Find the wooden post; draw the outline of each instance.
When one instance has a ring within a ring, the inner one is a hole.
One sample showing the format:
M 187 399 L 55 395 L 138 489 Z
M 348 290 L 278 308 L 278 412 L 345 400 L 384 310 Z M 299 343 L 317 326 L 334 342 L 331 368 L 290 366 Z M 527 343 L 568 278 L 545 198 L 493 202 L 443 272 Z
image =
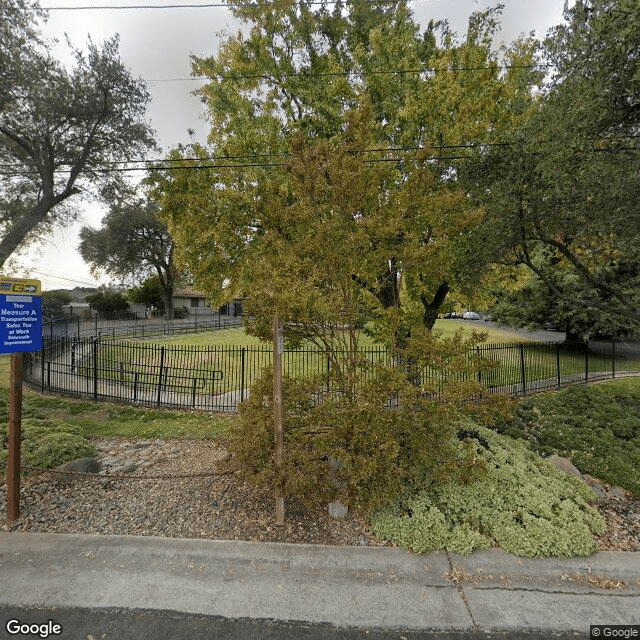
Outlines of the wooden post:
M 283 423 L 282 400 L 282 364 L 283 342 L 283 322 L 274 314 L 272 326 L 273 342 L 274 393 L 273 395 L 274 417 L 275 459 L 276 470 L 281 470 L 283 463 Z M 284 498 L 280 487 L 276 487 L 275 495 L 276 501 L 276 524 L 284 525 Z
M 23 353 L 12 353 L 10 363 L 10 379 L 9 402 L 8 431 L 7 492 L 7 521 L 10 526 L 20 516 L 20 464 L 21 442 L 22 394 L 23 370 Z

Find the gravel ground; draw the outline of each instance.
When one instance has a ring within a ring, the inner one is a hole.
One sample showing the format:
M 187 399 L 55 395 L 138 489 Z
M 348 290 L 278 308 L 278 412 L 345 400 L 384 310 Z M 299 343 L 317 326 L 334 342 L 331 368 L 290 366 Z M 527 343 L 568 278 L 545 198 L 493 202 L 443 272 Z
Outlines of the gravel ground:
M 363 518 L 350 512 L 343 521 L 330 518 L 326 509 L 310 510 L 292 499 L 286 502 L 285 526 L 275 526 L 275 502 L 271 492 L 261 492 L 251 485 L 242 482 L 226 461 L 226 452 L 218 443 L 206 441 L 174 440 L 168 442 L 118 438 L 92 438 L 99 451 L 98 458 L 109 463 L 107 474 L 118 472 L 119 478 L 93 474 L 87 477 L 53 475 L 48 473 L 22 479 L 21 518 L 12 526 L 15 531 L 130 535 L 326 544 L 384 546 L 368 529 Z M 597 538 L 599 550 L 640 551 L 640 498 L 599 482 L 603 496 L 594 504 L 607 519 L 607 531 Z M 6 486 L 0 486 L 0 527 L 6 531 Z M 191 474 L 195 477 L 159 479 L 155 476 Z M 129 473 L 122 473 L 122 466 L 134 461 L 136 468 Z M 207 473 L 216 473 L 211 476 L 196 476 Z

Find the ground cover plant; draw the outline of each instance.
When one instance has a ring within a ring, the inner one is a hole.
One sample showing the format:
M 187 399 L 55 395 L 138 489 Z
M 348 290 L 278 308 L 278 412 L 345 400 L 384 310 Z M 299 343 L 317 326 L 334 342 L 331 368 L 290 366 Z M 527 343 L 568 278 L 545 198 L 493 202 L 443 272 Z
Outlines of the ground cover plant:
M 213 439 L 238 417 L 231 414 L 211 414 L 200 412 L 156 410 L 105 403 L 96 403 L 40 394 L 25 387 L 23 394 L 23 419 L 43 420 L 51 418 L 62 422 L 74 428 L 79 428 L 84 436 L 113 436 L 143 438 L 172 438 Z M 9 358 L 3 355 L 0 359 L 0 424 L 6 424 L 9 380 L 8 370 Z
M 85 439 L 81 426 L 70 425 L 60 420 L 28 418 L 22 421 L 22 437 L 21 456 L 23 464 L 43 468 L 54 468 L 68 461 L 95 455 L 95 448 Z M 7 423 L 0 425 L 0 474 L 6 470 L 7 453 Z
M 519 556 L 580 556 L 592 554 L 597 548 L 591 534 L 604 532 L 604 519 L 587 503 L 596 497 L 584 483 L 560 471 L 528 449 L 524 443 L 499 434 L 476 423 L 461 423 L 458 433 L 459 441 L 473 447 L 479 460 L 484 463 L 486 474 L 469 483 L 428 481 L 421 487 L 414 487 L 385 508 L 375 511 L 369 520 L 376 535 L 419 553 L 440 549 L 466 554 L 477 548 L 496 546 Z
M 579 470 L 640 495 L 640 477 L 638 473 L 640 466 L 640 379 L 628 378 L 587 386 L 574 386 L 552 394 L 543 394 L 520 401 L 516 406 L 510 420 L 498 419 L 495 424 L 496 430 L 512 437 L 524 439 L 529 442 L 532 449 L 545 456 L 555 454 L 570 458 Z

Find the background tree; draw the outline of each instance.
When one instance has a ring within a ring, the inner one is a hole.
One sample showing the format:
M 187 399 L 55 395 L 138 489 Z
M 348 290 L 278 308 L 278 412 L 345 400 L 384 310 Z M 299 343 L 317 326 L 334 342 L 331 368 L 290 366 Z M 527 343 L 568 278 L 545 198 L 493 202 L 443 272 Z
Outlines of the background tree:
M 73 216 L 71 210 L 63 205 L 74 195 L 106 181 L 104 169 L 110 162 L 130 159 L 155 146 L 152 132 L 143 120 L 149 96 L 142 81 L 133 78 L 120 59 L 117 36 L 99 46 L 89 41 L 86 52 L 74 50 L 75 66 L 69 71 L 58 61 L 53 59 L 37 38 L 37 17 L 42 16 L 36 4 L 23 0 L 0 0 L 0 21 L 3 36 L 0 48 L 0 161 L 3 177 L 0 187 L 0 267 L 17 248 L 47 232 L 52 225 L 63 222 Z
M 159 310 L 164 308 L 165 302 L 164 290 L 159 278 L 155 275 L 144 280 L 140 286 L 130 289 L 127 293 L 128 299 L 135 303 L 144 304 L 148 311 L 154 309 Z
M 101 229 L 94 229 L 84 226 L 80 232 L 79 251 L 85 261 L 90 265 L 93 272 L 103 271 L 122 280 L 141 280 L 154 271 L 162 291 L 163 301 L 159 308 L 164 307 L 166 318 L 173 318 L 173 291 L 175 283 L 176 273 L 173 260 L 174 244 L 166 225 L 159 218 L 159 207 L 153 201 L 139 196 L 133 188 L 121 183 L 117 188 L 109 187 L 105 194 L 111 202 L 109 213 L 102 219 Z
M 559 297 L 534 273 L 522 265 L 524 279 L 512 290 L 498 289 L 493 291 L 494 301 L 491 312 L 496 321 L 508 326 L 525 327 L 530 329 L 553 328 L 566 334 L 565 341 L 570 343 L 581 342 L 586 338 L 601 336 L 621 338 L 629 337 L 637 332 L 637 325 L 631 320 L 615 313 L 610 313 L 600 308 L 581 305 L 571 301 L 568 297 Z M 571 271 L 557 269 L 552 275 L 554 286 L 576 299 L 596 299 L 603 305 L 608 299 L 600 292 L 592 288 L 585 290 L 585 283 Z M 613 277 L 623 280 L 629 278 L 629 273 L 618 273 Z M 637 264 L 625 266 L 625 269 L 639 269 Z
M 104 316 L 109 316 L 123 314 L 129 311 L 129 303 L 122 293 L 112 290 L 103 289 L 85 297 L 86 301 L 90 303 L 91 307 Z
M 63 306 L 67 305 L 72 302 L 73 297 L 67 290 L 51 290 L 42 292 L 41 297 L 43 315 L 49 317 L 59 317 L 63 315 Z
M 544 44 L 544 53 L 555 71 L 539 100 L 539 109 L 509 136 L 505 136 L 503 146 L 483 151 L 462 167 L 461 174 L 479 204 L 484 204 L 489 211 L 484 229 L 478 233 L 484 245 L 511 264 L 525 264 L 545 286 L 558 304 L 577 306 L 600 317 L 617 317 L 637 326 L 640 319 L 640 283 L 637 259 L 640 249 L 640 212 L 636 205 L 640 192 L 640 158 L 637 137 L 640 130 L 640 61 L 636 53 L 640 46 L 640 4 L 626 0 L 580 0 L 565 12 L 567 24 L 554 29 Z
M 232 10 L 247 26 L 246 34 L 230 37 L 222 44 L 216 57 L 193 60 L 194 73 L 210 78 L 201 93 L 213 120 L 209 148 L 194 146 L 176 150 L 171 158 L 178 166 L 208 165 L 200 170 L 157 173 L 154 178 L 170 230 L 176 240 L 181 261 L 189 267 L 201 287 L 213 296 L 254 295 L 241 276 L 249 274 L 251 248 L 262 241 L 270 229 L 289 225 L 276 211 L 288 211 L 295 196 L 291 170 L 282 168 L 289 158 L 312 153 L 316 142 L 339 139 L 347 127 L 348 113 L 370 113 L 370 127 L 361 147 L 350 149 L 365 163 L 390 166 L 382 187 L 373 179 L 360 211 L 353 212 L 367 229 L 368 243 L 361 254 L 363 260 L 377 260 L 377 268 L 364 278 L 354 271 L 352 280 L 384 310 L 376 318 L 392 330 L 385 329 L 392 344 L 402 341 L 400 325 L 414 322 L 431 328 L 449 291 L 461 286 L 473 287 L 482 268 L 471 231 L 483 215 L 457 183 L 454 156 L 468 155 L 467 144 L 490 139 L 519 115 L 515 104 L 530 100 L 530 74 L 519 68 L 532 61 L 532 43 L 520 43 L 506 56 L 515 67 L 502 74 L 490 45 L 497 17 L 493 10 L 472 16 L 466 40 L 458 44 L 445 25 L 432 24 L 420 35 L 405 1 L 314 5 L 304 2 L 294 5 L 239 5 Z M 300 138 L 309 142 L 306 152 L 294 148 Z M 307 241 L 323 243 L 322 231 Z M 407 298 L 417 310 L 407 315 Z M 211 168 L 213 155 L 222 169 Z

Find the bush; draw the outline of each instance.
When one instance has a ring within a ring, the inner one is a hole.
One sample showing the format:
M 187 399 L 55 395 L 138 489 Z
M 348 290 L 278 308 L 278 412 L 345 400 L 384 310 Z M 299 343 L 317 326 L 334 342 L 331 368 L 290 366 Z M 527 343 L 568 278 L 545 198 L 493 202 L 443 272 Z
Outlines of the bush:
M 403 373 L 394 368 L 374 367 L 352 396 L 334 388 L 327 393 L 327 379 L 283 380 L 283 411 L 285 435 L 285 451 L 283 468 L 277 471 L 274 461 L 272 386 L 273 375 L 270 370 L 253 386 L 248 400 L 240 405 L 240 421 L 228 434 L 230 451 L 236 452 L 246 480 L 267 488 L 279 485 L 286 496 L 297 496 L 309 504 L 317 504 L 338 498 L 345 503 L 367 510 L 388 503 L 407 487 L 423 481 L 426 474 L 433 479 L 454 478 L 461 482 L 467 482 L 482 473 L 483 463 L 474 455 L 473 448 L 456 440 L 455 417 L 472 408 L 464 402 L 467 386 L 457 394 L 449 387 L 448 402 L 440 402 L 421 388 L 408 383 Z M 339 466 L 336 471 L 329 463 L 332 458 Z
M 591 534 L 603 532 L 605 526 L 604 519 L 586 503 L 596 497 L 587 486 L 574 477 L 566 475 L 531 451 L 522 443 L 498 434 L 478 424 L 466 424 L 459 432 L 462 442 L 473 445 L 477 456 L 485 463 L 486 475 L 477 481 L 465 484 L 453 482 L 427 482 L 419 492 L 408 491 L 390 506 L 376 511 L 369 520 L 376 535 L 419 553 L 440 549 L 466 554 L 477 548 L 485 548 L 496 545 L 511 553 L 522 556 L 562 556 L 567 557 L 589 555 L 597 549 Z
M 581 471 L 640 494 L 640 477 L 637 471 L 640 466 L 640 386 L 617 383 L 586 387 L 572 387 L 553 394 L 537 396 L 518 403 L 510 420 L 499 418 L 495 420 L 495 427 L 498 432 L 514 437 L 526 439 L 534 450 L 545 456 L 556 454 L 570 458 Z
M 83 437 L 81 428 L 77 426 L 72 426 L 57 420 L 49 419 L 44 420 L 28 418 L 22 421 L 22 437 L 21 454 L 22 462 L 26 465 L 47 468 L 53 468 L 72 460 L 95 455 L 95 448 Z M 0 425 L 0 470 L 5 471 L 7 459 L 7 423 Z

